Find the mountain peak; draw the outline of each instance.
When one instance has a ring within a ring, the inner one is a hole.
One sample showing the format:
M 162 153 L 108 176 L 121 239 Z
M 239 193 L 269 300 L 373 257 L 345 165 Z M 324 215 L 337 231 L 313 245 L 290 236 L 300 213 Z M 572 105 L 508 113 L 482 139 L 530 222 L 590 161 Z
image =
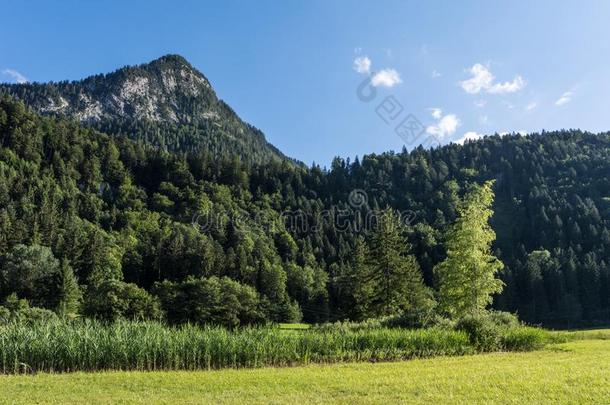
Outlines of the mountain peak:
M 151 61 L 137 66 L 129 66 L 124 69 L 136 70 L 141 69 L 151 71 L 162 71 L 166 72 L 177 71 L 182 71 L 203 78 L 207 83 L 208 81 L 206 77 L 199 71 L 190 64 L 187 59 L 180 55 L 176 54 L 167 54 Z
M 267 143 L 262 132 L 242 121 L 230 107 L 218 98 L 207 78 L 180 55 L 168 54 L 144 64 L 123 67 L 111 73 L 94 75 L 78 81 L 68 82 L 0 85 L 0 93 L 5 92 L 23 101 L 31 108 L 42 114 L 66 116 L 111 133 L 117 130 L 135 139 L 143 139 L 154 145 L 179 151 L 196 150 L 205 147 L 240 154 L 246 160 L 251 159 L 247 154 L 252 153 L 260 156 L 285 158 L 277 149 Z M 142 128 L 162 127 L 168 136 L 144 132 Z M 169 145 L 167 137 L 182 138 L 176 145 Z
M 188 61 L 187 59 L 182 56 L 178 54 L 167 54 L 162 56 L 147 63 L 149 65 L 162 65 L 167 64 L 186 67 L 193 69 L 192 65 Z
M 115 120 L 166 122 L 181 124 L 189 124 L 209 119 L 218 115 L 215 110 L 219 101 L 207 78 L 197 70 L 182 56 L 169 54 L 142 65 L 124 67 L 111 73 L 94 75 L 78 81 L 54 83 L 8 86 L 9 92 L 19 97 L 19 89 L 28 88 L 30 95 L 37 96 L 25 101 L 33 108 L 42 113 L 49 113 L 73 117 L 84 123 L 96 123 Z M 38 88 L 43 91 L 30 91 Z

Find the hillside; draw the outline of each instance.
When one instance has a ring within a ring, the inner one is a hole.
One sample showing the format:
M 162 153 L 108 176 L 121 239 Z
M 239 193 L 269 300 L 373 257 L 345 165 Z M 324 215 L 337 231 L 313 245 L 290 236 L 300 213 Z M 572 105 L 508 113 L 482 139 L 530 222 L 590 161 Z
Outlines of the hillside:
M 167 55 L 146 64 L 125 67 L 111 73 L 94 75 L 78 81 L 50 83 L 0 84 L 0 93 L 6 93 L 25 102 L 29 106 L 41 114 L 68 117 L 111 134 L 122 135 L 160 148 L 178 152 L 195 152 L 204 150 L 216 157 L 237 155 L 247 162 L 262 162 L 274 159 L 288 160 L 281 152 L 268 143 L 260 130 L 242 121 L 226 103 L 219 99 L 207 78 L 179 55 Z
M 55 310 L 66 290 L 59 269 L 70 269 L 85 295 L 83 313 L 95 316 L 106 310 L 96 294 L 114 293 L 143 301 L 136 305 L 153 310 L 159 297 L 172 321 L 252 322 L 261 319 L 292 321 L 302 317 L 308 321 L 359 319 L 367 315 L 358 309 L 358 245 L 372 233 L 357 220 L 386 206 L 410 213 L 406 235 L 428 286 L 435 287 L 432 267 L 444 257 L 443 231 L 455 218 L 460 197 L 471 184 L 496 179 L 493 225 L 497 238 L 493 249 L 506 266 L 500 275 L 507 287 L 494 301 L 495 308 L 516 311 L 527 321 L 568 325 L 603 322 L 610 318 L 610 135 L 566 131 L 520 136 L 488 137 L 480 141 L 437 149 L 366 156 L 351 163 L 337 158 L 329 171 L 302 168 L 283 162 L 247 165 L 237 160 L 215 161 L 199 154 L 186 156 L 151 149 L 130 140 L 108 136 L 69 120 L 39 117 L 19 103 L 5 98 L 0 106 L 0 270 L 8 271 L 33 255 L 57 272 L 44 276 L 44 295 L 30 278 L 0 282 L 0 296 L 3 301 L 12 292 L 38 306 Z M 189 306 L 200 302 L 195 293 L 201 291 L 234 291 L 232 299 L 245 305 L 243 313 L 227 320 L 227 296 L 213 295 L 217 312 L 196 315 Z M 106 290 L 88 290 L 85 286 L 100 279 L 107 280 Z M 359 201 L 349 196 L 354 189 L 362 195 Z M 103 315 L 111 317 L 126 313 L 124 309 Z M 304 222 L 295 227 L 294 215 Z

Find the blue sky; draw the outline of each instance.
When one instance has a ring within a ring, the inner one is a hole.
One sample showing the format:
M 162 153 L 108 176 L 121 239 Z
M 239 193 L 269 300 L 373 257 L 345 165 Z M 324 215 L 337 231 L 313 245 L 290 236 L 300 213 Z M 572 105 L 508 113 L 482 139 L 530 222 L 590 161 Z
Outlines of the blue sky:
M 504 1 L 293 1 L 182 1 L 175 5 L 165 1 L 0 1 L 0 81 L 44 81 L 82 78 L 95 73 L 108 72 L 124 65 L 143 63 L 168 53 L 180 53 L 209 78 L 220 97 L 229 103 L 243 119 L 262 129 L 269 140 L 287 154 L 308 163 L 328 164 L 334 156 L 352 157 L 369 153 L 401 149 L 406 141 L 397 135 L 394 127 L 410 114 L 422 123 L 425 133 L 442 143 L 493 133 L 578 128 L 594 131 L 610 130 L 609 98 L 610 92 L 610 1 L 561 1 L 512 2 Z M 375 84 L 376 98 L 365 103 L 356 91 L 362 82 L 368 89 Z

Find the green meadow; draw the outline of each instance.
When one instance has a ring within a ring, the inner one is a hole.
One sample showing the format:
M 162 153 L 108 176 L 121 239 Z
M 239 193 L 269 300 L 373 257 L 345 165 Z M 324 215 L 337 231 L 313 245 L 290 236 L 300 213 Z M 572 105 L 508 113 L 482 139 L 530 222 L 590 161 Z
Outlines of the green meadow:
M 607 403 L 610 397 L 610 329 L 572 332 L 551 332 L 555 341 L 565 343 L 550 343 L 544 349 L 528 352 L 502 352 L 390 362 L 363 362 L 249 369 L 227 369 L 212 371 L 109 372 L 18 375 L 0 375 L 0 402 L 19 404 L 44 403 L 296 403 L 512 403 Z

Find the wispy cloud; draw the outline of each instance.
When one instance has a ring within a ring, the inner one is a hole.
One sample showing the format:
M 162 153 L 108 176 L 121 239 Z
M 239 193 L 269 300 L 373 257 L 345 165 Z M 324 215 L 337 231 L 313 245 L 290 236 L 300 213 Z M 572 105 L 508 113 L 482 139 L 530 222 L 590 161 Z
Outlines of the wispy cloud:
M 459 82 L 460 85 L 464 91 L 470 94 L 477 94 L 481 92 L 485 92 L 491 94 L 500 94 L 513 93 L 519 91 L 525 87 L 526 82 L 519 74 L 511 81 L 498 83 L 494 83 L 495 78 L 487 66 L 477 63 L 467 70 L 471 76 L 469 79 Z
M 524 108 L 529 112 L 535 110 L 537 108 L 538 104 L 537 102 L 531 102 Z
M 383 86 L 381 87 L 386 87 L 390 88 L 402 82 L 399 73 L 394 69 L 384 69 L 374 74 L 371 80 L 371 84 L 376 87 Z
M 498 94 L 513 93 L 519 91 L 525 87 L 526 83 L 524 79 L 518 74 L 513 80 L 509 82 L 497 83 L 492 86 L 487 91 L 488 93 L 493 94 Z
M 464 134 L 464 135 L 453 142 L 455 143 L 463 145 L 466 141 L 472 140 L 476 140 L 480 139 L 484 136 L 483 135 L 474 131 L 469 131 L 465 133 Z
M 560 98 L 556 100 L 555 105 L 558 106 L 562 106 L 570 102 L 573 94 L 571 91 L 569 91 L 564 93 L 563 93 L 561 97 Z
M 460 125 L 460 121 L 455 114 L 442 115 L 442 109 L 435 108 L 431 109 L 430 108 L 432 117 L 438 121 L 435 124 L 431 125 L 426 128 L 426 132 L 439 138 L 444 138 L 455 133 L 456 129 Z
M 20 84 L 29 82 L 28 81 L 28 80 L 24 75 L 17 71 L 13 69 L 5 69 L 1 72 L 5 75 L 9 76 L 16 82 Z
M 362 56 L 355 58 L 353 65 L 354 70 L 359 73 L 369 73 L 370 71 L 371 63 L 371 59 L 367 56 Z
M 442 116 L 442 110 L 439 108 L 432 108 L 428 109 L 430 110 L 432 117 L 436 119 L 440 119 Z
M 434 78 L 438 78 L 442 76 L 442 74 L 436 70 L 433 70 L 431 74 L 431 76 L 434 80 Z

